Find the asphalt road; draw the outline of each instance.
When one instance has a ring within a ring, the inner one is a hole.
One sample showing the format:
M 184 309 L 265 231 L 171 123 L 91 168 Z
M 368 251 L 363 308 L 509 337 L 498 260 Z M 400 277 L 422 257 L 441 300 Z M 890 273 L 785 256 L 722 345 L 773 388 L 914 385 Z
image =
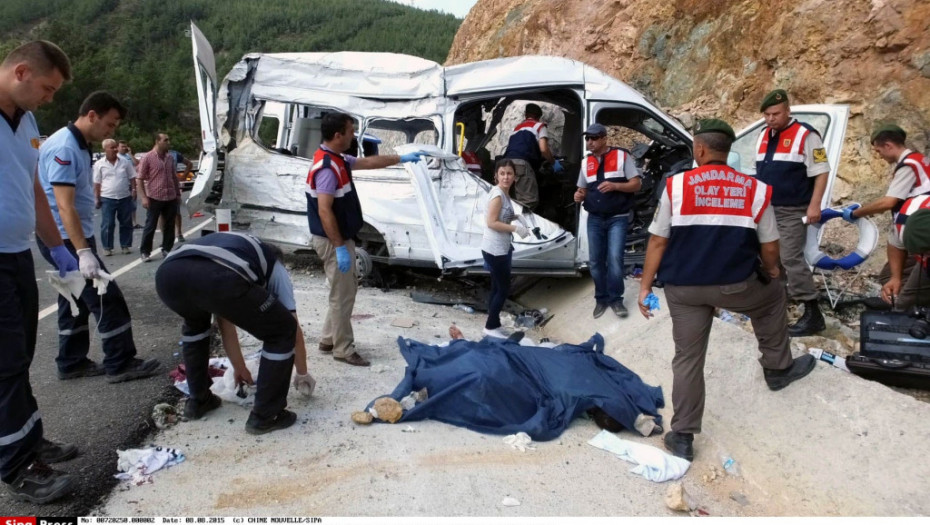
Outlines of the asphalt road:
M 150 378 L 119 384 L 108 384 L 103 376 L 63 381 L 57 380 L 55 360 L 58 350 L 56 295 L 44 278 L 51 266 L 33 248 L 40 299 L 40 315 L 36 353 L 31 369 L 31 382 L 41 411 L 46 437 L 55 441 L 76 444 L 80 450 L 79 456 L 71 461 L 55 465 L 57 469 L 77 475 L 78 487 L 70 497 L 42 506 L 13 500 L 5 490 L 0 490 L 0 516 L 66 516 L 85 515 L 107 495 L 115 484 L 117 449 L 134 447 L 144 443 L 153 428 L 150 417 L 152 406 L 164 400 L 175 400 L 179 396 L 167 378 L 167 372 L 181 362 L 179 353 L 180 319 L 162 304 L 154 291 L 154 274 L 160 264 L 160 257 L 148 263 L 134 265 L 116 279 L 127 301 L 132 317 L 132 329 L 139 358 L 155 357 L 161 361 L 161 372 Z M 132 254 L 104 257 L 99 238 L 99 211 L 95 216 L 97 245 L 107 270 L 112 273 L 139 261 L 142 229 L 134 229 Z M 91 330 L 91 348 L 89 357 L 99 362 L 104 357 L 95 331 Z M 183 228 L 185 233 L 209 218 L 188 219 L 185 208 Z M 144 210 L 140 208 L 137 213 L 141 224 L 144 220 Z M 160 246 L 161 234 L 156 232 L 155 247 Z M 191 233 L 191 238 L 201 234 Z

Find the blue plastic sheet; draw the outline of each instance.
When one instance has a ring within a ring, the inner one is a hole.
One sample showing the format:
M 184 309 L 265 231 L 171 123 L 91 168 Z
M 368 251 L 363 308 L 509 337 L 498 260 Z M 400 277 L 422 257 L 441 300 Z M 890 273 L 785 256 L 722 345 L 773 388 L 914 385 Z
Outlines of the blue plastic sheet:
M 559 436 L 580 413 L 597 406 L 629 430 L 640 413 L 652 416 L 661 424 L 658 409 L 665 405 L 661 387 L 648 386 L 633 372 L 603 352 L 604 339 L 597 333 L 590 340 L 580 345 L 562 345 L 555 348 L 529 347 L 512 342 L 487 338 L 477 342 L 460 339 L 443 348 L 398 338 L 400 350 L 408 365 L 405 376 L 390 396 L 398 400 L 425 387 L 428 391 L 428 399 L 405 412 L 400 422 L 432 419 L 486 433 L 503 435 L 525 432 L 536 441 L 550 440 Z

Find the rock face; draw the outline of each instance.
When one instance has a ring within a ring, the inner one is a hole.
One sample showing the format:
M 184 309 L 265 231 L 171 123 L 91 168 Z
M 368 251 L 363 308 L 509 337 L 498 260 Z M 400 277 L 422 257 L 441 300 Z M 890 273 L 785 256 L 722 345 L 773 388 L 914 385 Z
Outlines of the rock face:
M 868 136 L 876 123 L 895 121 L 907 131 L 910 145 L 926 153 L 930 144 L 930 3 L 926 0 L 682 0 L 610 0 L 587 2 L 568 0 L 478 0 L 456 35 L 447 63 L 451 64 L 523 54 L 556 55 L 584 61 L 633 86 L 688 124 L 694 117 L 723 116 L 738 129 L 760 118 L 759 103 L 766 92 L 779 86 L 788 90 L 793 103 L 843 103 L 852 108 L 839 174 L 841 181 L 834 190 L 834 198 L 865 201 L 883 193 L 887 186 L 888 165 L 871 152 Z

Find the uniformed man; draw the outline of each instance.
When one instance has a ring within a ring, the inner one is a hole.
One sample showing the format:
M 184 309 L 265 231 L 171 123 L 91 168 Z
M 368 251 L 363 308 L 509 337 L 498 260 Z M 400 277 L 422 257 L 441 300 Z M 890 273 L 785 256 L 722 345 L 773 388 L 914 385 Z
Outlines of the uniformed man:
M 351 317 L 357 290 L 355 239 L 364 223 L 361 205 L 352 180 L 352 170 L 377 169 L 403 162 L 418 162 L 421 155 L 420 151 L 403 155 L 380 155 L 358 158 L 343 154 L 351 147 L 355 132 L 354 119 L 346 113 L 327 113 L 321 120 L 322 143 L 316 152 L 306 182 L 308 209 L 307 213 L 312 247 L 323 261 L 325 274 L 330 284 L 330 295 L 319 350 L 324 353 L 331 353 L 335 360 L 355 366 L 369 366 L 370 362 L 355 351 Z
M 693 460 L 693 435 L 700 432 L 705 398 L 703 369 L 714 311 L 718 307 L 750 316 L 759 347 L 765 380 L 770 390 L 779 390 L 810 372 L 816 363 L 810 354 L 792 360 L 787 330 L 786 297 L 784 288 L 777 280 L 780 274 L 778 263 L 779 246 L 775 215 L 770 204 L 773 191 L 769 186 L 726 165 L 726 160 L 735 135 L 729 124 L 717 119 L 700 121 L 694 134 L 694 158 L 699 167 L 669 178 L 650 231 L 638 305 L 642 314 L 649 319 L 650 314 L 645 302 L 657 273 L 665 283 L 665 294 L 673 324 L 675 355 L 672 362 L 674 415 L 671 422 L 672 431 L 665 435 L 665 445 L 675 456 Z
M 97 255 L 97 245 L 93 234 L 95 201 L 91 165 L 91 144 L 110 137 L 127 111 L 125 107 L 109 93 L 99 91 L 91 94 L 82 102 L 78 118 L 49 137 L 41 146 L 39 160 L 39 178 L 66 247 L 79 259 L 80 271 L 87 281 L 78 302 L 79 314 L 73 317 L 69 301 L 58 296 L 59 355 L 56 359 L 59 379 L 65 380 L 106 374 L 107 382 L 117 383 L 149 377 L 157 373 L 159 362 L 153 358 L 145 360 L 137 358 L 129 309 L 116 281 L 108 282 L 104 295 L 99 295 L 91 280 L 107 269 Z M 89 316 L 91 312 L 97 319 L 96 328 L 100 337 L 104 355 L 103 366 L 89 359 Z M 52 265 L 56 264 L 46 247 L 39 239 L 38 244 L 41 253 Z
M 897 310 L 907 310 L 916 305 L 930 307 L 930 273 L 927 268 L 926 257 L 930 251 L 930 195 L 919 195 L 906 200 L 895 215 L 892 227 L 892 232 L 888 239 L 887 254 L 888 279 L 882 287 L 881 296 L 883 300 L 892 305 Z M 907 261 L 920 258 L 921 262 L 908 268 Z
M 586 129 L 584 136 L 589 153 L 579 175 L 573 201 L 581 202 L 588 213 L 587 228 L 590 273 L 595 285 L 595 306 L 592 317 L 599 318 L 609 306 L 618 317 L 627 318 L 628 312 L 623 302 L 624 289 L 624 262 L 625 240 L 634 203 L 634 195 L 642 187 L 642 177 L 629 152 L 623 149 L 609 146 L 606 127 L 595 122 Z
M 806 215 L 809 225 L 820 221 L 821 204 L 830 170 L 821 137 L 814 128 L 791 117 L 788 96 L 785 90 L 778 89 L 769 93 L 762 101 L 761 108 L 767 125 L 760 134 L 757 147 L 756 177 L 772 188 L 772 204 L 780 237 L 780 262 L 786 273 L 789 299 L 805 303 L 803 316 L 788 329 L 791 336 L 813 335 L 825 328 L 825 322 L 818 305 L 818 291 L 815 286 L 812 273 L 803 255 L 807 228 L 801 220 Z
M 504 153 L 504 158 L 514 161 L 516 168 L 516 177 L 514 185 L 514 199 L 532 211 L 539 203 L 539 188 L 536 174 L 541 169 L 543 159 L 548 161 L 552 166 L 554 172 L 559 173 L 563 171 L 561 164 L 554 156 L 549 146 L 548 139 L 547 124 L 541 120 L 543 113 L 541 108 L 538 104 L 528 103 L 524 109 L 525 120 L 516 126 L 508 141 L 508 145 Z
M 78 268 L 77 261 L 63 244 L 47 201 L 36 175 L 40 134 L 32 111 L 51 100 L 63 83 L 71 78 L 70 60 L 59 47 L 47 41 L 33 41 L 16 48 L 0 63 L 0 170 L 3 178 L 3 188 L 0 192 L 0 477 L 13 497 L 36 503 L 47 503 L 68 494 L 75 486 L 73 476 L 49 468 L 47 464 L 71 459 L 79 452 L 75 446 L 52 443 L 43 436 L 43 423 L 29 380 L 29 369 L 35 353 L 38 318 L 38 291 L 30 244 L 33 231 L 49 248 L 50 255 L 63 275 Z
M 246 431 L 251 434 L 262 434 L 289 427 L 296 421 L 296 415 L 286 409 L 291 368 L 295 363 L 295 349 L 300 346 L 295 387 L 300 388 L 304 381 L 312 392 L 312 379 L 307 372 L 303 338 L 296 319 L 296 306 L 291 281 L 280 259 L 280 251 L 252 236 L 233 232 L 217 232 L 187 243 L 169 254 L 156 273 L 156 291 L 165 305 L 182 317 L 182 348 L 190 393 L 183 413 L 188 419 L 198 419 L 221 405 L 221 400 L 209 390 L 213 382 L 208 373 L 210 352 L 211 316 L 217 317 L 226 350 L 238 381 L 251 384 L 253 380 L 244 362 L 233 325 L 242 328 L 263 342 L 254 406 L 246 422 Z
M 903 248 L 897 228 L 902 225 L 907 215 L 899 225 L 896 216 L 907 198 L 930 194 L 930 160 L 920 153 L 910 149 L 905 145 L 906 135 L 905 130 L 894 124 L 887 124 L 878 127 L 871 135 L 871 143 L 874 151 L 891 166 L 891 182 L 885 195 L 861 207 L 851 206 L 844 209 L 844 218 L 853 223 L 859 218 L 890 211 L 894 220 L 888 236 L 888 261 L 880 272 L 879 279 L 884 286 L 892 276 L 892 258 L 900 255 L 899 250 Z M 918 279 L 919 273 L 915 274 L 914 279 L 909 278 L 915 265 L 915 259 L 903 257 L 902 273 L 898 277 L 903 278 L 904 286 L 895 291 L 895 309 L 906 310 L 914 306 L 917 295 L 930 296 L 930 279 Z

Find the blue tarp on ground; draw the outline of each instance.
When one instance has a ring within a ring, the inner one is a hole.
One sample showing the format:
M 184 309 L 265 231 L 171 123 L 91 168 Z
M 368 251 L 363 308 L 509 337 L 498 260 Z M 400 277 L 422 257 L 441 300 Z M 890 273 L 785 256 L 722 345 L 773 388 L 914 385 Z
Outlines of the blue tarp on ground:
M 589 341 L 579 345 L 564 344 L 555 348 L 529 347 L 512 342 L 486 338 L 479 342 L 458 339 L 443 348 L 398 338 L 400 350 L 408 365 L 404 378 L 390 396 L 398 400 L 425 387 L 428 391 L 428 399 L 405 412 L 400 422 L 432 419 L 486 433 L 504 435 L 525 431 L 533 440 L 542 441 L 557 438 L 579 414 L 594 407 L 599 407 L 631 431 L 638 414 L 653 416 L 661 423 L 657 410 L 665 405 L 661 388 L 645 384 L 635 373 L 604 353 L 604 339 L 597 333 Z

